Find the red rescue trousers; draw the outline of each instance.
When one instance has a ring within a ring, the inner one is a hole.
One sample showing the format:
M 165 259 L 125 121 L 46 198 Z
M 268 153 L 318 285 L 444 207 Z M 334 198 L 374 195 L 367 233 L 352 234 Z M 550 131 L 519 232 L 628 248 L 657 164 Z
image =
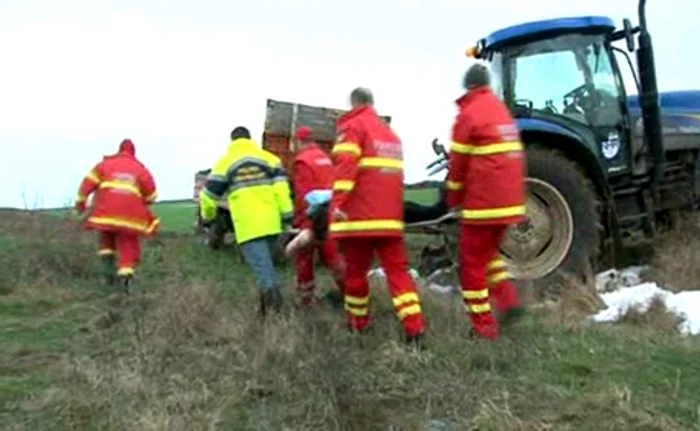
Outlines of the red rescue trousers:
M 491 301 L 498 312 L 504 312 L 519 305 L 519 301 L 516 290 L 510 279 L 505 263 L 499 256 L 499 247 L 508 227 L 507 225 L 462 225 L 460 239 L 460 277 L 464 302 L 474 330 L 477 335 L 490 339 L 497 339 L 499 334 L 498 324 L 491 312 Z
M 332 273 L 337 287 L 341 293 L 344 291 L 343 282 L 344 263 L 342 255 L 339 253 L 337 243 L 331 240 L 327 240 L 322 242 L 315 242 L 297 252 L 295 259 L 295 265 L 297 281 L 297 289 L 299 296 L 299 301 L 300 305 L 309 305 L 314 299 L 316 285 L 315 280 L 314 259 L 317 252 L 322 262 Z
M 415 283 L 408 271 L 408 261 L 403 238 L 350 238 L 340 240 L 346 262 L 345 283 L 345 309 L 351 329 L 362 331 L 369 325 L 370 315 L 369 308 L 370 292 L 367 274 L 371 266 L 376 251 L 387 278 L 388 287 L 393 299 L 394 309 L 407 335 L 418 335 L 424 331 L 424 321 Z
M 133 275 L 136 265 L 140 262 L 141 250 L 139 236 L 105 231 L 99 231 L 99 256 L 112 256 L 116 255 L 116 263 L 117 275 L 122 276 L 128 276 Z

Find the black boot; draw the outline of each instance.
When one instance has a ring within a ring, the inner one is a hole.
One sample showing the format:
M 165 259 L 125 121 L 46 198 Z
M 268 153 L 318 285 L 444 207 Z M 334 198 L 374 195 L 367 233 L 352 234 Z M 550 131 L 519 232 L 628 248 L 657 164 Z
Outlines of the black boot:
M 325 301 L 334 309 L 338 310 L 342 310 L 344 306 L 344 297 L 343 293 L 338 290 L 332 290 L 325 294 L 324 297 Z
M 526 313 L 525 307 L 520 306 L 512 307 L 503 312 L 499 317 L 499 324 L 506 326 L 516 323 L 523 318 Z
M 127 295 L 130 293 L 130 290 L 133 283 L 133 276 L 131 275 L 121 275 L 123 276 L 118 276 L 118 278 L 117 285 L 121 292 Z
M 274 313 L 278 313 L 281 311 L 283 300 L 281 293 L 279 289 L 275 288 L 264 292 L 260 294 L 260 313 L 263 317 L 270 311 Z
M 100 261 L 102 280 L 105 286 L 113 286 L 117 282 L 116 273 L 117 271 L 115 255 L 111 254 L 109 255 L 104 255 L 100 256 Z
M 406 334 L 405 339 L 405 343 L 410 350 L 417 351 L 421 351 L 425 349 L 423 341 L 423 333 L 414 335 L 410 335 Z

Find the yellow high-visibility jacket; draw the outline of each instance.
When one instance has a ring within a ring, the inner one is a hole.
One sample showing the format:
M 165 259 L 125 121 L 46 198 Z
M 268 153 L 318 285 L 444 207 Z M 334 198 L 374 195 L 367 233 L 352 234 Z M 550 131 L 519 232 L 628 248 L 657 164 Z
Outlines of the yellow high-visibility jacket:
M 235 232 L 236 240 L 239 244 L 258 238 L 281 233 L 283 219 L 291 221 L 293 213 L 293 205 L 290 194 L 290 188 L 279 158 L 273 154 L 261 148 L 251 139 L 240 138 L 231 142 L 227 152 L 213 167 L 205 185 L 200 194 L 200 214 L 205 221 L 211 221 L 216 215 L 218 200 L 227 197 Z

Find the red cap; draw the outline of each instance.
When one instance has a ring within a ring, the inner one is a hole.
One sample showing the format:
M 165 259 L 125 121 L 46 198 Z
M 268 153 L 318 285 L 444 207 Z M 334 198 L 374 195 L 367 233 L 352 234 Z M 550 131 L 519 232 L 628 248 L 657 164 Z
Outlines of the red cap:
M 135 156 L 135 147 L 133 143 L 130 139 L 125 139 L 120 143 L 119 148 L 119 152 L 122 153 L 126 153 L 132 156 Z
M 312 130 L 308 127 L 304 126 L 297 128 L 295 135 L 295 138 L 299 140 L 309 140 L 311 135 Z

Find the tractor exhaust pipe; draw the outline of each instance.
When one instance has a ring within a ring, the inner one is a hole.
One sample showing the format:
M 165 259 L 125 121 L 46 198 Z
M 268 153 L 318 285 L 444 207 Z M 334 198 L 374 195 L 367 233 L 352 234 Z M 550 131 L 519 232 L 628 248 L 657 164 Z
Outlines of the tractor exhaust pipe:
M 656 75 L 654 55 L 651 36 L 648 31 L 645 8 L 647 0 L 640 0 L 638 9 L 640 32 L 638 39 L 637 62 L 640 81 L 640 92 L 639 96 L 643 119 L 644 134 L 647 146 L 650 150 L 654 164 L 651 185 L 652 191 L 655 190 L 664 177 L 665 161 L 660 105 L 658 87 Z

